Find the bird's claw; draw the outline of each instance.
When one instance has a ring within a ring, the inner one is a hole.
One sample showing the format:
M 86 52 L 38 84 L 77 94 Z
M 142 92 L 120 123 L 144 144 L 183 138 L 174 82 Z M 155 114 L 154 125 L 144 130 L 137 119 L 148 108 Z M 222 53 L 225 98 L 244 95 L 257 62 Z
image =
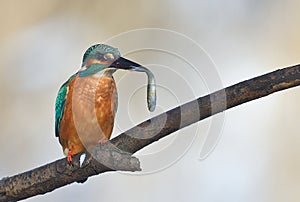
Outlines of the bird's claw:
M 76 154 L 70 150 L 69 151 L 67 156 L 67 160 L 69 164 L 72 164 L 73 156 Z

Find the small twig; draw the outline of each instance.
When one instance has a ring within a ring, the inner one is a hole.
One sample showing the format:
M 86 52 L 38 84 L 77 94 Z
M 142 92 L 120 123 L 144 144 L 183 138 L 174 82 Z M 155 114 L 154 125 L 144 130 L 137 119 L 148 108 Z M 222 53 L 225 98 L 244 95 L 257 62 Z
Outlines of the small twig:
M 139 166 L 138 160 L 129 155 L 132 154 L 146 146 L 182 128 L 225 110 L 264 96 L 286 89 L 300 85 L 300 64 L 275 71 L 231 86 L 187 103 L 159 115 L 144 122 L 121 134 L 110 141 L 111 143 L 124 152 L 120 152 L 113 147 L 107 146 L 114 149 L 114 155 L 108 150 L 101 154 L 102 151 L 95 149 L 94 156 L 102 155 L 100 159 L 105 159 L 108 161 L 114 160 L 110 164 L 105 161 L 104 165 L 95 160 L 88 160 L 92 157 L 88 157 L 85 163 L 80 167 L 78 159 L 80 154 L 75 156 L 74 160 L 75 164 L 72 166 L 68 165 L 65 159 L 59 160 L 27 172 L 11 177 L 0 180 L 0 201 L 15 201 L 46 193 L 63 186 L 75 182 L 82 182 L 90 176 L 113 170 L 127 170 L 134 171 L 139 170 Z

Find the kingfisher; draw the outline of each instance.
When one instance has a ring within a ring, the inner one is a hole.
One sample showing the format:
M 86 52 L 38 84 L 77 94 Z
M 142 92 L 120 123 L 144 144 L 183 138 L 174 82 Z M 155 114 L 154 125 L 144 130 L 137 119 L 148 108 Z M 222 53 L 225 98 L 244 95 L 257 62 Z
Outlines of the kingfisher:
M 73 155 L 87 150 L 97 145 L 105 142 L 109 140 L 113 129 L 115 116 L 117 108 L 117 93 L 116 84 L 113 75 L 118 69 L 142 72 L 146 73 L 148 77 L 147 94 L 148 111 L 154 111 L 156 103 L 156 88 L 154 75 L 150 70 L 134 62 L 122 57 L 118 49 L 104 44 L 96 44 L 87 49 L 83 56 L 81 68 L 66 81 L 59 89 L 55 104 L 55 135 L 58 137 L 64 153 L 67 157 L 68 162 L 72 162 Z

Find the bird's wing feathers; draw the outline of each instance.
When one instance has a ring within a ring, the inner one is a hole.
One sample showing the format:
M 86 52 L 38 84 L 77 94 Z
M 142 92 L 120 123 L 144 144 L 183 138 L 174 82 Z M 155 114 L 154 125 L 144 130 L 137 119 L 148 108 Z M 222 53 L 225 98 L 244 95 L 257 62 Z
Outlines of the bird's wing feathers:
M 55 105 L 55 136 L 58 137 L 61 135 L 59 133 L 60 129 L 60 122 L 62 118 L 64 111 L 66 98 L 67 98 L 68 89 L 68 85 L 73 78 L 77 75 L 77 73 L 73 75 L 60 87 L 56 100 Z

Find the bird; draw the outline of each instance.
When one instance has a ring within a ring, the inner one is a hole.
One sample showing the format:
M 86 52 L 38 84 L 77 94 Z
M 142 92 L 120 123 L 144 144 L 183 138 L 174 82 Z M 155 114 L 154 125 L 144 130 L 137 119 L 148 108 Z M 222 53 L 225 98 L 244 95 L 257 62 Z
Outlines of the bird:
M 141 72 L 145 72 L 148 76 L 147 97 L 148 107 L 149 111 L 154 111 L 156 103 L 156 88 L 154 75 L 149 69 L 137 63 L 122 57 L 118 49 L 105 44 L 95 44 L 86 50 L 83 56 L 81 68 L 76 73 L 70 76 L 68 80 L 63 83 L 58 92 L 55 103 L 55 136 L 59 139 L 63 152 L 67 157 L 68 163 L 72 162 L 73 156 L 78 153 L 83 152 L 99 144 L 101 144 L 109 140 L 113 129 L 115 116 L 117 109 L 118 102 L 116 84 L 113 75 L 117 70 L 128 70 Z

